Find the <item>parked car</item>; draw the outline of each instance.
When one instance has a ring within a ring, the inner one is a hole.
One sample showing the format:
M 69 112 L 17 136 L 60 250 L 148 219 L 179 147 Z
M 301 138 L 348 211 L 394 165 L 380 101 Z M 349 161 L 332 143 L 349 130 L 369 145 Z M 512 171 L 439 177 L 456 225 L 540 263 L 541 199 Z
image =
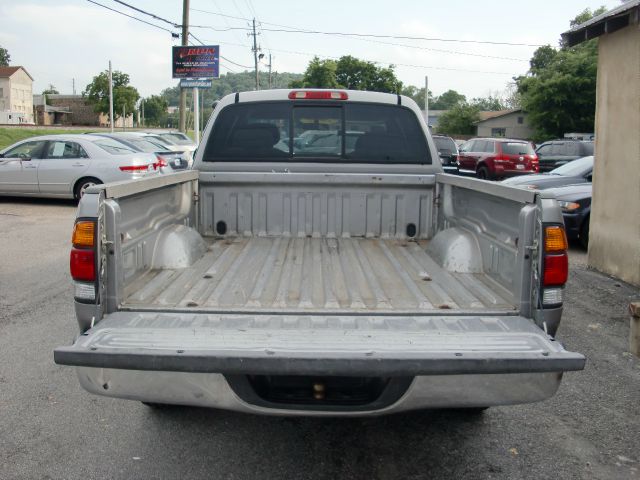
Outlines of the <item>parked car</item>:
M 164 159 L 170 165 L 173 170 L 181 170 L 189 167 L 189 156 L 185 152 L 173 151 L 169 150 L 164 144 L 155 141 L 150 137 L 128 136 L 117 133 L 93 133 L 95 135 L 112 138 L 137 151 L 150 153 L 154 153 L 159 157 Z
M 582 184 L 570 185 L 547 190 L 554 194 L 561 208 L 565 226 L 566 233 L 569 240 L 578 240 L 584 248 L 588 248 L 589 236 L 590 213 L 592 194 L 592 183 L 580 183 Z
M 523 140 L 488 138 L 476 138 L 470 140 L 462 145 L 459 150 L 458 159 L 459 171 L 463 174 L 472 174 L 482 179 L 499 179 L 512 176 L 534 173 L 538 173 L 538 159 L 532 146 L 529 142 Z
M 172 142 L 177 145 L 187 146 L 191 146 L 195 149 L 196 145 L 194 141 L 190 137 L 184 133 L 176 131 L 149 131 L 146 133 L 157 135 Z
M 458 148 L 454 140 L 450 137 L 442 135 L 433 135 L 433 139 L 436 145 L 443 169 L 446 173 L 458 173 Z
M 503 180 L 505 184 L 539 190 L 573 184 L 584 183 L 590 183 L 592 180 L 592 176 L 594 160 L 594 156 L 588 156 L 567 163 L 547 173 L 526 175 L 518 177 L 514 177 Z
M 0 195 L 74 198 L 80 199 L 88 187 L 98 184 L 160 174 L 173 171 L 169 164 L 152 153 L 139 152 L 114 139 L 101 136 L 84 134 L 52 135 L 32 137 L 10 146 L 0 152 Z
M 141 137 L 145 139 L 164 146 L 167 149 L 176 152 L 183 153 L 184 157 L 188 158 L 189 164 L 189 169 L 193 163 L 193 153 L 196 149 L 195 145 L 179 145 L 167 137 L 154 133 L 150 133 L 138 131 L 130 131 L 128 132 L 120 132 L 119 134 L 122 138 L 135 137 Z
M 70 270 L 74 283 L 74 309 L 80 330 L 74 344 L 55 349 L 55 363 L 78 367 L 78 380 L 88 392 L 156 404 L 196 405 L 257 414 L 304 415 L 378 415 L 425 408 L 475 408 L 542 401 L 557 392 L 563 372 L 583 369 L 585 356 L 568 351 L 553 337 L 560 322 L 568 268 L 568 256 L 560 209 L 554 201 L 538 201 L 540 193 L 472 179 L 443 174 L 434 143 L 416 103 L 408 97 L 374 92 L 299 89 L 261 91 L 224 96 L 207 124 L 195 162 L 196 171 L 177 172 L 163 182 L 143 181 L 123 186 L 107 198 L 93 190 L 80 201 L 72 238 Z M 352 152 L 347 152 L 344 143 L 314 151 L 295 145 L 294 136 L 330 123 L 336 132 L 360 131 Z M 102 214 L 109 220 L 99 232 L 95 227 Z
M 547 172 L 576 159 L 587 156 L 593 156 L 594 152 L 594 141 L 586 141 L 566 139 L 560 139 L 558 140 L 548 141 L 540 145 L 536 150 L 539 160 L 539 164 L 540 172 Z

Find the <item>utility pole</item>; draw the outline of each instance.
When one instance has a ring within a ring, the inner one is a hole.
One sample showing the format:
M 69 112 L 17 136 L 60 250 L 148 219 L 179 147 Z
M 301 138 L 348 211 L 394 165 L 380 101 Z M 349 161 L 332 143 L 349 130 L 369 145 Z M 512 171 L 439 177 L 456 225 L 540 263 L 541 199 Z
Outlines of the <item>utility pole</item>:
M 126 119 L 125 112 L 125 106 L 123 103 L 122 120 L 122 128 L 124 132 L 125 130 L 125 117 Z
M 247 34 L 253 37 L 253 46 L 252 50 L 254 54 L 255 76 L 255 89 L 258 90 L 260 89 L 259 84 L 258 60 L 257 34 L 256 31 L 255 19 L 254 17 L 252 24 L 252 33 Z
M 272 87 L 272 56 L 270 52 L 269 54 L 269 63 L 268 68 L 269 66 L 268 83 L 269 89 L 273 88 Z
M 144 97 L 141 101 L 141 114 L 142 120 L 141 118 L 142 127 L 144 128 L 145 119 L 144 114 Z
M 186 132 L 186 90 L 180 87 L 179 119 L 179 130 L 182 132 Z M 189 13 L 189 0 L 183 0 L 182 34 L 182 40 L 181 42 L 182 46 L 188 46 L 188 35 Z
M 200 138 L 200 128 L 199 95 L 199 90 L 197 87 L 193 89 L 193 100 L 194 122 L 194 134 L 195 144 L 199 146 Z
M 111 61 L 109 61 L 109 104 L 110 108 L 109 111 L 109 116 L 110 130 L 112 134 L 114 131 L 114 123 L 113 100 L 113 87 L 112 72 L 112 68 Z
M 75 83 L 75 78 L 72 78 L 72 90 L 74 96 L 76 94 Z
M 425 120 L 427 124 L 428 128 L 429 126 L 429 109 L 428 88 L 428 76 L 425 76 Z

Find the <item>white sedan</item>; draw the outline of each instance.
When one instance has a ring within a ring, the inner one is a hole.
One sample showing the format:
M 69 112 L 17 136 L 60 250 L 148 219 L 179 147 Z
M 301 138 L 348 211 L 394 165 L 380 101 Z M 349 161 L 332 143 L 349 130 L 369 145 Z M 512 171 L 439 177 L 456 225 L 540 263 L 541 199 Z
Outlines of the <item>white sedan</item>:
M 90 134 L 72 134 L 68 135 L 48 135 L 28 138 L 0 151 L 0 195 L 73 198 L 79 199 L 91 185 L 174 172 L 170 166 L 160 157 L 152 153 L 139 152 L 114 139 Z

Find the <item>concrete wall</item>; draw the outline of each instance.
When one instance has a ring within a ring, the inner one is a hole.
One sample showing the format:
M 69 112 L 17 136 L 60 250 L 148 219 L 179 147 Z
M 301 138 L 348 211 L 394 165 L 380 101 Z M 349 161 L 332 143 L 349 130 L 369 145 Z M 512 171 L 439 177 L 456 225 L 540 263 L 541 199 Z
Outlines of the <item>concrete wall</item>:
M 597 86 L 595 160 L 592 210 L 590 224 L 589 264 L 597 269 L 634 284 L 640 285 L 640 26 L 635 24 L 610 34 L 599 36 L 599 52 Z
M 514 112 L 495 118 L 493 118 L 482 121 L 477 124 L 477 137 L 492 137 L 492 129 L 497 128 L 505 128 L 506 132 L 504 136 L 508 138 L 529 139 L 534 134 L 528 123 L 527 114 L 522 112 Z M 517 122 L 520 116 L 523 121 L 522 125 Z

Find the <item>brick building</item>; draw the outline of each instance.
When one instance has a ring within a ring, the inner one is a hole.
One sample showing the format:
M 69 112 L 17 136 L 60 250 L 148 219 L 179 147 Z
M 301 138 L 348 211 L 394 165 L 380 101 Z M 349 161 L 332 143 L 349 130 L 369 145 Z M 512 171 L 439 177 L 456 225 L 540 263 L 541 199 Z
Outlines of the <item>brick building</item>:
M 50 125 L 54 124 L 105 127 L 109 126 L 109 121 L 108 116 L 101 113 L 96 113 L 93 106 L 86 97 L 79 95 L 50 94 L 45 96 L 44 95 L 34 96 L 36 117 L 38 125 Z M 126 116 L 124 124 L 125 128 L 132 128 L 134 123 L 133 113 Z M 117 117 L 114 124 L 114 128 L 122 128 L 123 121 L 121 117 Z

